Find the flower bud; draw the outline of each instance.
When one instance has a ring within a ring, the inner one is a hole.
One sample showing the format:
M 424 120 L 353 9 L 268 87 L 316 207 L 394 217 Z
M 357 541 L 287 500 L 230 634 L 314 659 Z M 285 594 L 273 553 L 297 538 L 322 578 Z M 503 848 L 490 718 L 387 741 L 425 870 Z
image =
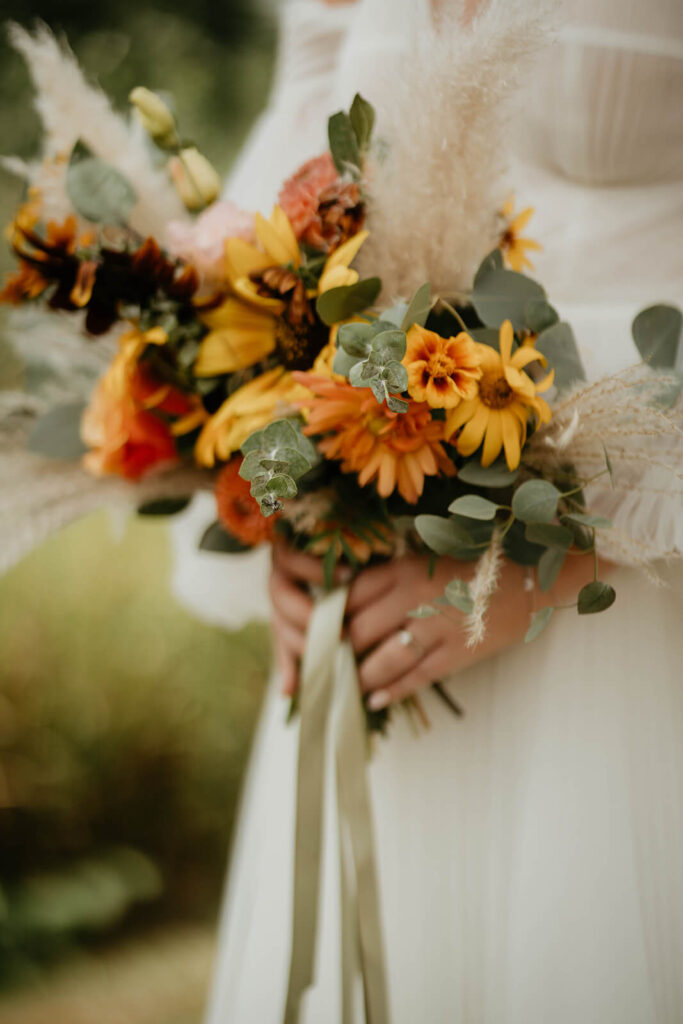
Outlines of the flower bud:
M 144 87 L 138 86 L 131 91 L 129 98 L 144 129 L 149 134 L 156 144 L 163 148 L 170 148 L 176 145 L 178 141 L 175 120 L 171 111 L 161 98 L 155 93 Z
M 188 210 L 194 211 L 199 210 L 210 204 L 218 197 L 221 187 L 221 181 L 216 171 L 208 160 L 194 147 L 189 147 L 181 150 L 178 156 L 172 157 L 169 161 L 168 168 L 179 196 Z

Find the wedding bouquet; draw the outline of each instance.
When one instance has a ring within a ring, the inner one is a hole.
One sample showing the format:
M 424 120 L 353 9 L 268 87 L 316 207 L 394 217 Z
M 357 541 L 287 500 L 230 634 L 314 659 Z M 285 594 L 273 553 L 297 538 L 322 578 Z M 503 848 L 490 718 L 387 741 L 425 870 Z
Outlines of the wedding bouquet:
M 459 571 L 434 605 L 415 608 L 417 617 L 460 612 L 469 645 L 480 643 L 504 558 L 529 568 L 541 591 L 550 592 L 567 557 L 590 557 L 595 571 L 572 605 L 581 615 L 604 611 L 616 600 L 613 586 L 601 578 L 599 556 L 648 568 L 675 546 L 647 529 L 647 508 L 662 491 L 651 474 L 680 475 L 681 379 L 673 370 L 683 317 L 678 309 L 654 305 L 637 316 L 632 335 L 642 360 L 630 370 L 587 384 L 576 341 L 539 284 L 525 273 L 537 244 L 522 234 L 531 215 L 479 186 L 463 216 L 461 246 L 433 220 L 408 224 L 397 249 L 401 219 L 419 206 L 396 139 L 374 141 L 375 109 L 360 96 L 328 121 L 329 150 L 308 162 L 285 182 L 270 216 L 250 215 L 218 199 L 219 179 L 208 161 L 181 137 L 170 107 L 156 94 L 137 88 L 131 96 L 140 123 L 133 130 L 105 108 L 123 150 L 92 132 L 92 113 L 107 104 L 100 94 L 82 89 L 89 130 L 69 119 L 69 149 L 57 148 L 57 131 L 40 166 L 27 169 L 31 187 L 8 233 L 19 264 L 0 295 L 2 301 L 59 314 L 55 333 L 43 317 L 26 335 L 49 358 L 61 336 L 61 386 L 2 394 L 3 457 L 17 484 L 0 506 L 7 522 L 44 516 L 52 527 L 86 505 L 79 494 L 108 501 L 107 479 L 133 482 L 142 512 L 177 512 L 196 488 L 214 488 L 218 521 L 204 534 L 203 547 L 234 551 L 282 536 L 322 558 L 330 598 L 319 602 L 302 668 L 300 827 L 319 832 L 319 795 L 301 796 L 308 779 L 322 773 L 323 735 L 335 671 L 346 679 L 339 747 L 358 771 L 358 700 L 352 651 L 340 641 L 346 594 L 332 585 L 340 559 L 355 568 L 414 549 L 475 564 L 471 572 Z M 33 61 L 40 46 L 73 75 L 78 71 L 48 36 L 35 40 L 16 30 L 15 41 Z M 311 902 L 296 913 L 311 914 L 316 873 L 302 853 L 296 867 Z M 526 640 L 536 638 L 554 615 L 549 603 L 532 615 Z M 351 831 L 370 827 L 355 821 L 342 770 L 339 801 Z M 298 966 L 292 992 L 302 992 L 310 965 Z M 373 894 L 359 895 L 359 912 L 372 916 Z M 371 726 L 383 727 L 387 710 L 367 716 Z M 82 392 L 64 401 L 68 380 Z M 150 139 L 160 155 L 159 167 L 150 156 Z

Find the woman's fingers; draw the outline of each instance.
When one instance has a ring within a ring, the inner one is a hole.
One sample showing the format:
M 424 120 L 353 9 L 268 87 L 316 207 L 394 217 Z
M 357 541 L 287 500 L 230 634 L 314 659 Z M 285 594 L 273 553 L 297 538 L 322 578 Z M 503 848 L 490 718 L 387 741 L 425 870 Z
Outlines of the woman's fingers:
M 275 637 L 275 654 L 280 677 L 280 685 L 281 693 L 286 696 L 293 696 L 298 687 L 298 672 L 299 666 L 297 658 L 284 641 L 277 634 Z
M 406 603 L 404 594 L 399 589 L 392 589 L 373 604 L 352 615 L 348 624 L 349 636 L 357 655 L 362 655 L 384 640 L 389 638 L 401 629 L 406 620 Z
M 404 623 L 362 661 L 359 670 L 361 688 L 365 691 L 385 688 L 396 682 L 408 672 L 413 670 L 436 650 L 441 648 L 446 642 L 443 625 L 440 621 L 425 620 L 411 624 Z M 457 656 L 455 647 L 450 656 L 454 662 Z M 455 664 L 451 664 L 450 669 L 456 668 Z
M 298 551 L 284 543 L 274 544 L 273 553 L 273 562 L 276 567 L 295 581 L 317 585 L 322 585 L 324 581 L 322 562 L 320 558 Z M 340 566 L 335 570 L 334 581 L 339 584 L 349 582 L 353 572 L 346 566 Z
M 440 645 L 432 651 L 415 665 L 392 683 L 372 690 L 367 701 L 369 709 L 376 711 L 402 700 L 411 694 L 437 681 L 448 672 L 452 670 L 451 659 L 451 653 L 446 645 Z
M 396 578 L 396 566 L 394 562 L 363 570 L 354 581 L 350 588 L 347 604 L 347 614 L 355 615 L 376 601 L 395 586 Z
M 275 567 L 271 573 L 269 587 L 272 604 L 277 613 L 292 624 L 300 629 L 306 630 L 313 607 L 313 601 L 309 595 L 287 575 Z

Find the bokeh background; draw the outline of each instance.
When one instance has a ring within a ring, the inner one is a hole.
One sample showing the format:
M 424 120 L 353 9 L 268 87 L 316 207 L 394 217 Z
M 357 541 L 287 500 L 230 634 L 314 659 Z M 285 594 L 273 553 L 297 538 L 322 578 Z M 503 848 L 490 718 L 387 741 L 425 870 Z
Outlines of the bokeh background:
M 175 602 L 169 591 L 170 555 L 166 523 L 146 518 L 117 519 L 103 511 L 62 531 L 0 580 L 0 1020 L 5 1024 L 147 1024 L 198 1024 L 208 983 L 218 905 L 240 781 L 269 666 L 270 650 L 265 626 L 253 624 L 234 634 L 199 623 Z M 0 153 L 31 157 L 37 152 L 39 126 L 23 61 L 6 45 L 4 24 L 12 18 L 28 28 L 38 18 L 65 35 L 87 73 L 125 110 L 128 91 L 138 83 L 171 93 L 179 119 L 219 170 L 225 174 L 266 98 L 273 66 L 275 2 L 251 0 L 96 0 L 2 0 L 0 7 Z M 22 184 L 0 169 L 0 222 L 7 223 L 22 193 Z M 4 274 L 12 262 L 6 244 L 0 245 L 0 271 Z M 0 369 L 9 362 L 0 320 Z

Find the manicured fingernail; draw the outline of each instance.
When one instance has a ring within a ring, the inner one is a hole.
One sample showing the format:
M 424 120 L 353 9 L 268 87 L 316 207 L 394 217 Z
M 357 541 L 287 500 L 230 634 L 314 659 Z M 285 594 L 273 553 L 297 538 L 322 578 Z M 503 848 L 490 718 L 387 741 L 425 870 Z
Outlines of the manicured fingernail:
M 377 690 L 370 695 L 367 702 L 368 708 L 372 711 L 378 711 L 387 707 L 391 699 L 389 691 L 385 690 Z

